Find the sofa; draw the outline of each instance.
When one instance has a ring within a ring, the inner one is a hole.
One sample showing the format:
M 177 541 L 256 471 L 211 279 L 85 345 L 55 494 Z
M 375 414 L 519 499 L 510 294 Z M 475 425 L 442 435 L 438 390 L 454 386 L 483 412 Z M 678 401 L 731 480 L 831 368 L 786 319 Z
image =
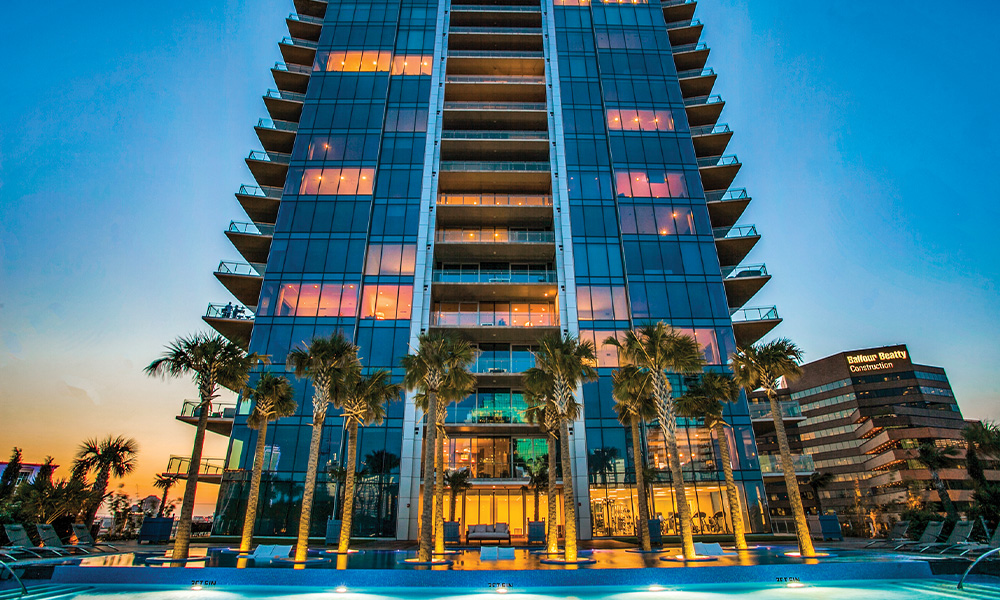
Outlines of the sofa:
M 466 540 L 469 543 L 476 541 L 483 542 L 491 542 L 495 541 L 498 545 L 502 541 L 511 542 L 509 525 L 506 523 L 498 523 L 494 525 L 481 524 L 469 526 L 467 531 Z

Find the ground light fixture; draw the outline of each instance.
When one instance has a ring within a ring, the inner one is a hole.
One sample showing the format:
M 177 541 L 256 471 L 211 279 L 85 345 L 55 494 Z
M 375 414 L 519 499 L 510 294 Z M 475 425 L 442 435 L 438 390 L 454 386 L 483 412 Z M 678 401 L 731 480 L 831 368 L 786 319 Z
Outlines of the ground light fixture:
M 191 590 L 196 591 L 200 591 L 204 588 L 200 585 L 195 584 L 197 585 L 191 585 Z
M 665 590 L 666 589 L 662 586 L 653 584 L 655 585 L 649 585 L 648 590 L 650 592 L 660 592 Z
M 345 593 L 348 591 L 346 587 L 344 586 L 339 586 L 334 590 L 338 593 Z
M 498 587 L 495 591 L 499 594 L 507 594 L 509 590 L 505 587 Z
M 822 558 L 834 556 L 830 553 L 818 552 L 808 556 L 804 556 L 798 551 L 792 551 L 790 552 L 785 552 L 784 555 L 789 557 L 814 558 Z
M 796 581 L 792 581 L 794 582 L 789 582 L 786 586 L 786 587 L 791 588 L 802 588 L 806 587 L 806 584 Z

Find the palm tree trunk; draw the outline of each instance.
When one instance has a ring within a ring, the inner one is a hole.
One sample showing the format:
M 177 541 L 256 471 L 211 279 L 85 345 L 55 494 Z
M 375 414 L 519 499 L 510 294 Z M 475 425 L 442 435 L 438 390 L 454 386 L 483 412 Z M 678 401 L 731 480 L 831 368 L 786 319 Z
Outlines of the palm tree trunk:
M 682 554 L 685 559 L 695 558 L 696 554 L 693 543 L 692 518 L 689 504 L 686 495 L 686 488 L 683 478 L 683 473 L 676 436 L 661 424 L 661 428 L 666 439 L 668 448 L 668 459 L 677 510 L 682 546 Z
M 539 521 L 540 511 L 540 490 L 537 484 L 533 487 L 534 503 L 534 520 L 535 522 Z
M 723 466 L 724 475 L 735 540 L 735 546 L 737 550 L 744 550 L 748 548 L 745 536 L 745 527 L 739 497 L 739 493 L 734 481 L 732 465 L 729 449 L 728 439 L 725 434 L 725 429 L 723 423 L 719 422 L 715 425 L 716 435 L 719 443 L 721 459 Z
M 433 540 L 433 523 L 434 513 L 433 509 L 435 473 L 435 459 L 433 455 L 436 448 L 436 427 L 435 420 L 437 401 L 437 393 L 428 391 L 428 406 L 423 447 L 423 478 L 422 501 L 420 524 L 420 540 L 418 556 L 418 560 L 422 562 L 429 562 L 432 556 Z
M 546 531 L 547 553 L 554 554 L 558 552 L 557 506 L 556 502 L 557 494 L 557 457 L 556 440 L 553 435 L 547 434 L 547 457 L 548 461 L 547 486 L 547 518 Z
M 949 521 L 957 522 L 959 517 L 942 479 L 941 479 L 937 470 L 930 470 L 933 484 L 938 494 L 940 500 L 946 512 Z
M 170 486 L 165 487 L 160 501 L 160 505 L 158 511 L 157 518 L 163 518 L 170 487 Z
M 357 453 L 358 422 L 352 419 L 349 423 L 347 429 L 347 468 L 345 480 L 345 495 L 342 514 L 341 526 L 339 534 L 338 552 L 346 553 L 349 549 L 352 526 L 354 506 Z
M 781 409 L 777 393 L 769 389 L 767 393 L 779 447 L 785 483 L 796 527 L 800 556 L 814 556 L 815 552 L 802 502 L 789 444 L 782 417 Z
M 435 497 L 434 512 L 435 533 L 434 540 L 434 553 L 443 554 L 445 549 L 444 544 L 443 528 L 444 516 L 444 466 L 443 462 L 444 446 L 443 448 L 444 438 L 441 431 L 435 438 L 435 476 L 434 493 Z
M 577 534 L 576 511 L 569 440 L 568 419 L 562 417 L 560 425 L 560 444 L 562 453 L 561 460 L 562 466 L 565 527 L 565 560 L 569 562 L 577 561 Z
M 456 517 L 456 496 L 455 490 L 451 487 L 449 495 L 450 520 L 454 522 L 458 520 Z
M 649 522 L 650 518 L 643 470 L 644 464 L 641 437 L 639 427 L 639 421 L 636 416 L 632 416 L 630 425 L 633 448 L 633 462 L 635 473 L 638 504 L 639 523 L 637 529 L 638 535 L 642 550 L 648 552 L 652 550 L 649 528 Z
M 104 501 L 110 481 L 110 470 L 106 467 L 102 467 L 95 478 L 95 481 L 92 487 L 94 498 L 88 509 L 85 519 L 86 526 L 91 527 L 98 511 Z
M 202 457 L 203 445 L 209 413 L 209 408 L 211 401 L 215 396 L 215 387 L 214 383 L 202 390 L 199 417 L 185 487 L 174 547 L 172 553 L 172 559 L 188 559 L 194 507 Z
M 250 551 L 252 544 L 252 540 L 256 517 L 257 508 L 259 501 L 260 486 L 262 471 L 268 422 L 265 417 L 258 430 L 249 492 L 243 526 L 240 548 L 240 553 L 246 553 Z
M 308 548 L 308 539 L 310 530 L 312 505 L 315 492 L 321 438 L 329 401 L 326 391 L 329 387 L 329 379 L 324 377 L 317 377 L 314 384 L 313 413 L 312 431 L 306 477 L 304 484 L 302 503 L 295 552 L 295 562 L 306 561 Z

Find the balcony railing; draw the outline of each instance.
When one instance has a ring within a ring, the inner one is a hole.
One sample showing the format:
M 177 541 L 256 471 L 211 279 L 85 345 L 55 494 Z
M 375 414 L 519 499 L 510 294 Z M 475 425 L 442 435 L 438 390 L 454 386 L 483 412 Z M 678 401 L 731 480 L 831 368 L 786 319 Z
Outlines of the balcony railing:
M 730 133 L 731 130 L 728 124 L 719 124 L 715 125 L 709 125 L 694 127 L 691 128 L 691 136 L 712 135 Z
M 728 155 L 724 156 L 716 156 L 699 158 L 697 161 L 699 167 L 705 167 L 726 166 L 740 164 L 740 163 L 736 155 Z
M 661 5 L 665 7 L 678 5 L 689 4 L 693 3 L 697 0 L 661 0 Z
M 217 273 L 248 276 L 258 277 L 262 276 L 255 267 L 247 263 L 236 262 L 232 261 L 221 261 L 216 271 Z
M 524 27 L 520 28 L 504 27 L 481 27 L 463 26 L 461 27 L 450 27 L 448 31 L 451 34 L 482 34 L 486 35 L 503 34 L 535 34 L 542 35 L 541 27 Z
M 535 358 L 529 354 L 526 356 L 519 356 L 497 357 L 486 358 L 480 357 L 473 363 L 472 372 L 480 374 L 501 373 L 521 373 L 535 366 Z
M 693 78 L 711 76 L 715 75 L 714 69 L 710 68 L 703 68 L 701 69 L 695 69 L 683 71 L 678 72 L 678 78 L 681 79 Z
M 718 103 L 722 103 L 724 99 L 719 95 L 711 95 L 707 96 L 701 96 L 688 98 L 684 99 L 684 106 L 693 106 L 713 104 Z
M 713 228 L 713 232 L 715 239 L 729 239 L 736 238 L 755 237 L 759 235 L 756 229 L 755 225 L 746 225 L 742 226 Z
M 486 307 L 500 305 L 506 307 L 503 311 L 490 309 L 484 310 L 436 310 L 431 312 L 431 324 L 438 327 L 550 327 L 559 325 L 559 321 L 553 304 L 523 303 L 486 303 Z M 462 308 L 469 304 L 473 307 L 484 305 L 473 303 L 462 303 Z
M 750 415 L 751 419 L 772 419 L 770 403 L 751 403 L 749 406 Z M 783 418 L 797 418 L 803 416 L 800 404 L 796 401 L 785 401 L 780 403 L 780 409 Z
M 539 59 L 544 58 L 544 52 L 540 51 L 516 50 L 505 51 L 497 50 L 480 51 L 478 50 L 459 50 L 449 50 L 448 57 L 453 58 L 511 58 L 515 59 L 530 58 L 535 58 Z
M 467 5 L 453 4 L 451 7 L 452 12 L 540 12 L 541 8 L 540 5 L 529 6 L 515 5 Z
M 257 125 L 258 128 L 269 129 L 292 132 L 297 132 L 298 128 L 298 123 L 289 121 L 278 120 L 274 120 L 267 118 L 260 118 Z
M 761 321 L 776 320 L 780 318 L 777 311 L 776 307 L 763 307 L 745 308 L 735 311 L 732 315 L 732 322 L 746 322 Z
M 209 304 L 205 316 L 209 318 L 214 318 L 240 320 L 254 320 L 255 314 L 247 308 L 241 305 L 235 305 L 231 303 L 224 304 Z
M 253 196 L 280 199 L 283 191 L 281 188 L 266 186 L 262 187 L 252 185 L 242 184 L 238 192 L 239 195 Z
M 709 202 L 728 201 L 745 199 L 750 198 L 745 188 L 739 188 L 725 191 L 714 191 L 706 193 L 706 200 Z
M 170 456 L 165 473 L 175 475 L 182 475 L 186 476 L 191 462 L 190 457 L 176 456 Z M 200 463 L 200 475 L 221 475 L 225 468 L 225 459 L 219 458 L 203 458 Z
M 733 267 L 723 267 L 723 273 L 726 279 L 734 279 L 756 277 L 764 277 L 768 275 L 766 265 L 762 264 L 757 264 L 753 265 L 741 265 Z
M 674 54 L 689 52 L 698 51 L 708 50 L 708 45 L 702 42 L 700 43 L 696 43 L 674 46 L 671 49 Z
M 694 26 L 702 25 L 699 19 L 691 19 L 686 21 L 681 21 L 669 23 L 667 25 L 668 29 L 680 28 Z
M 433 281 L 439 283 L 553 283 L 557 281 L 556 271 L 503 270 L 482 270 L 478 271 L 462 270 L 434 270 L 433 275 Z
M 777 455 L 759 455 L 761 474 L 781 474 L 783 471 L 781 461 L 781 457 Z M 812 457 L 807 455 L 792 455 L 794 469 L 796 473 L 811 473 L 815 472 L 815 465 Z
M 552 206 L 552 197 L 547 195 L 515 195 L 482 194 L 478 195 L 441 195 L 438 199 L 438 205 L 460 205 L 483 206 Z
M 445 83 L 502 83 L 525 84 L 545 84 L 545 76 L 533 76 L 511 75 L 507 76 L 501 75 L 447 75 L 445 79 Z
M 290 160 L 290 154 L 280 153 L 275 152 L 257 151 L 256 150 L 249 153 L 248 160 L 252 160 L 266 162 L 272 162 L 280 164 L 289 164 Z
M 208 418 L 233 418 L 236 413 L 236 407 L 235 403 L 212 403 Z M 187 400 L 183 403 L 180 416 L 185 417 L 199 417 L 201 413 L 199 401 Z
M 444 103 L 444 110 L 499 110 L 522 111 L 542 111 L 546 110 L 546 103 L 508 102 L 464 102 L 452 101 Z
M 283 62 L 276 62 L 272 70 L 298 73 L 301 74 L 311 75 L 313 70 L 311 67 L 303 65 L 287 64 Z
M 550 170 L 550 165 L 549 161 L 527 162 L 501 161 L 442 161 L 440 164 L 440 171 L 457 172 L 546 172 Z
M 436 241 L 440 242 L 465 243 L 554 243 L 554 231 L 532 231 L 497 229 L 441 229 L 436 232 Z
M 307 23 L 319 25 L 323 25 L 323 19 L 321 18 L 306 15 L 302 15 L 295 13 L 293 13 L 288 16 L 288 20 L 292 20 L 299 21 Z
M 472 130 L 450 130 L 442 132 L 442 139 L 463 139 L 502 140 L 512 139 L 521 140 L 525 139 L 544 140 L 548 140 L 548 131 L 494 131 Z
M 319 43 L 307 40 L 299 38 L 295 38 L 286 36 L 282 39 L 280 43 L 284 45 L 288 45 L 301 47 L 311 49 L 316 49 Z
M 305 98 L 305 94 L 301 93 L 268 89 L 263 97 L 268 98 L 299 102 L 304 102 Z
M 229 232 L 255 235 L 272 236 L 274 232 L 274 225 L 253 223 L 249 222 L 241 222 L 231 221 L 228 230 Z

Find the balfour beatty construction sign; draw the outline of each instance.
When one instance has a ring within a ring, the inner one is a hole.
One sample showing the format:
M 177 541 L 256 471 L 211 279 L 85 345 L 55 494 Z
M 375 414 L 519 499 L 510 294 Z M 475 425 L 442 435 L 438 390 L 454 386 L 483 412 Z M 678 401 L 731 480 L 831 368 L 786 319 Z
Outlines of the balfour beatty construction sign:
M 851 373 L 860 373 L 885 370 L 896 368 L 902 363 L 909 364 L 908 350 L 904 346 L 898 349 L 889 349 L 867 350 L 852 354 L 847 354 L 846 359 Z

